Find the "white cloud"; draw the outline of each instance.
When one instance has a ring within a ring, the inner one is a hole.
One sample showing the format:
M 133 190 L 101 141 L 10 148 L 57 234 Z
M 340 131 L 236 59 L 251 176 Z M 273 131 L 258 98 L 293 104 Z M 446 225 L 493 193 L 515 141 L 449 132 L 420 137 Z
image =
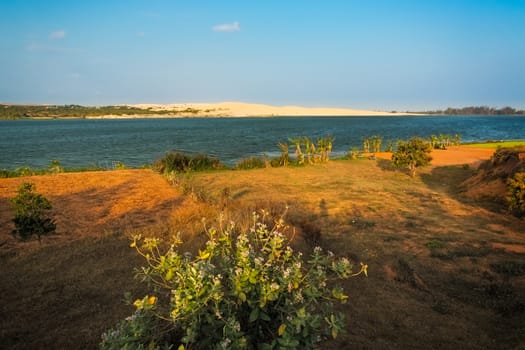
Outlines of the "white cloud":
M 142 32 L 137 32 L 136 36 L 137 34 L 137 38 L 138 37 L 142 38 L 145 37 L 145 32 L 144 32 L 140 31 Z
M 235 21 L 236 22 L 223 24 L 216 25 L 213 27 L 212 28 L 213 31 L 220 32 L 231 32 L 240 31 L 240 27 L 239 22 Z
M 61 39 L 65 38 L 66 34 L 67 33 L 63 30 L 57 30 L 59 31 L 54 31 L 49 34 L 49 38 L 52 39 Z

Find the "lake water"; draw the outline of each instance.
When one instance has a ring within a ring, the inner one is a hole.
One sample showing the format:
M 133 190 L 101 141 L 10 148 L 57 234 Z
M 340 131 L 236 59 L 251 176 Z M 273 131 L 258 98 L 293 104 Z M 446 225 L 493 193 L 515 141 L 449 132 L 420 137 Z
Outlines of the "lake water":
M 495 140 L 525 139 L 525 116 L 424 116 L 419 117 L 290 117 L 268 118 L 211 118 L 92 120 L 88 119 L 62 120 L 28 120 L 0 121 L 0 168 L 13 169 L 21 166 L 47 167 L 52 159 L 57 159 L 63 166 L 70 167 L 96 166 L 110 167 L 118 160 L 131 167 L 150 164 L 168 151 L 173 150 L 194 153 L 205 153 L 219 158 L 222 162 L 230 165 L 243 158 L 265 154 L 275 156 L 279 154 L 278 142 L 286 142 L 288 138 L 307 136 L 313 140 L 328 135 L 335 136 L 334 155 L 342 155 L 352 147 L 361 147 L 363 137 L 378 135 L 383 137 L 383 145 L 389 140 L 406 139 L 413 136 L 426 137 L 442 134 L 461 134 L 463 142 Z

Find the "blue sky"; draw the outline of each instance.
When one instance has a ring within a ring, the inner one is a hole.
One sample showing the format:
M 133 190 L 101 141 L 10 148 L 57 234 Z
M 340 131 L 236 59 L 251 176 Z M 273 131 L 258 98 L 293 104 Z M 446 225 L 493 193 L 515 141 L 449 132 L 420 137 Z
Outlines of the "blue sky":
M 525 1 L 409 0 L 276 1 L 120 0 L 61 1 L 5 0 L 0 2 L 0 102 L 100 105 L 126 103 L 165 103 L 237 101 L 280 105 L 329 106 L 386 110 L 429 109 L 473 105 L 525 107 Z

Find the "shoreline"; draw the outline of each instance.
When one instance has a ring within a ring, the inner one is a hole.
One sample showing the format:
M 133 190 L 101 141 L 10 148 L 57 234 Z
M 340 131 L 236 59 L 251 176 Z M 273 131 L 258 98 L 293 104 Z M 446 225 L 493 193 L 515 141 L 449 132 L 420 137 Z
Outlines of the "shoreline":
M 411 112 L 385 111 L 328 107 L 307 107 L 292 105 L 278 106 L 262 104 L 238 102 L 220 102 L 216 103 L 188 103 L 154 104 L 143 103 L 137 104 L 124 104 L 104 106 L 56 105 L 32 105 L 0 104 L 1 109 L 0 120 L 33 120 L 72 119 L 168 119 L 191 118 L 244 118 L 315 117 L 411 117 L 467 115 L 471 116 L 498 115 L 504 114 L 442 114 L 430 112 Z

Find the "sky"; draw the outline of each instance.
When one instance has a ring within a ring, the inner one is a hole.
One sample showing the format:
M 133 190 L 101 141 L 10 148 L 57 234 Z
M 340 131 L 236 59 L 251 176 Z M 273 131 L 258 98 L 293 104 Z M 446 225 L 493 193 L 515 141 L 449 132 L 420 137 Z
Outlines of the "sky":
M 255 0 L 251 1 L 208 0 L 110 0 L 70 1 L 1 0 L 0 5 L 0 102 L 13 103 L 105 105 L 112 104 L 210 102 L 234 101 L 278 105 L 300 105 L 310 107 L 341 107 L 380 110 L 422 110 L 479 105 L 525 109 L 525 0 L 316 0 Z

